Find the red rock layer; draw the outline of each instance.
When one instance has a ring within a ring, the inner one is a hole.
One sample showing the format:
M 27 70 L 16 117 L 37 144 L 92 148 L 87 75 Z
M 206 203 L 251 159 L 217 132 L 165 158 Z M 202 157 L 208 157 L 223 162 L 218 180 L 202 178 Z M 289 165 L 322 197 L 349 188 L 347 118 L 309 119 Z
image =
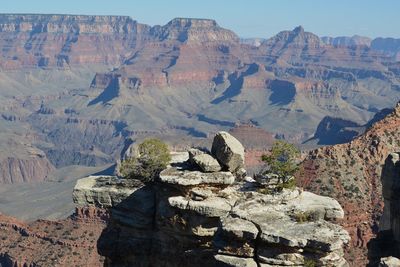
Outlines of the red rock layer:
M 62 266 L 76 266 L 99 267 L 104 265 L 104 258 L 97 253 L 97 241 L 102 231 L 106 225 L 105 221 L 108 217 L 105 211 L 99 210 L 87 209 L 77 211 L 74 216 L 68 219 L 59 221 L 52 221 L 40 220 L 26 224 L 18 221 L 10 217 L 0 214 L 0 262 L 6 267 Z
M 393 113 L 376 123 L 362 135 L 358 137 L 349 143 L 324 147 L 311 151 L 303 163 L 303 169 L 298 176 L 300 185 L 311 191 L 332 197 L 338 200 L 346 212 L 345 219 L 342 224 L 348 230 L 352 237 L 351 244 L 347 251 L 347 260 L 355 266 L 360 266 L 367 262 L 367 243 L 376 234 L 383 205 L 381 184 L 380 177 L 383 163 L 389 153 L 400 151 L 400 134 L 398 130 L 400 126 L 400 105 L 398 104 Z

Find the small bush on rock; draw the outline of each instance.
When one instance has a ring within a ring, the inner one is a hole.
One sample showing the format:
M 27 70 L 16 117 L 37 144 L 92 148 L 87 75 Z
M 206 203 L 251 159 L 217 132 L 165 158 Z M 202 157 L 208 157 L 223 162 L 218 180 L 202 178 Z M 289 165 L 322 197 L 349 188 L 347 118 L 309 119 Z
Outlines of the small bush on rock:
M 298 148 L 292 144 L 284 142 L 279 140 L 274 143 L 270 151 L 270 154 L 262 156 L 262 160 L 268 165 L 269 169 L 268 171 L 277 175 L 281 179 L 283 183 L 287 182 L 295 173 L 298 169 L 298 165 L 296 162 L 296 160 L 300 154 L 300 152 Z
M 317 262 L 315 260 L 311 259 L 305 259 L 304 262 L 304 266 L 307 267 L 315 267 L 317 266 Z
M 262 160 L 266 163 L 267 168 L 262 171 L 254 176 L 256 181 L 257 181 L 262 185 L 264 185 L 267 190 L 260 190 L 266 193 L 271 192 L 280 192 L 284 189 L 294 189 L 296 186 L 296 182 L 293 176 L 298 169 L 298 165 L 296 161 L 300 154 L 298 148 L 291 144 L 287 143 L 283 141 L 276 141 L 270 150 L 270 153 L 262 156 Z
M 171 159 L 170 152 L 167 145 L 159 139 L 153 138 L 151 139 L 146 139 L 138 146 L 136 155 L 121 162 L 120 172 L 124 178 L 141 180 L 143 182 L 152 182 L 159 174 L 162 170 L 166 168 Z

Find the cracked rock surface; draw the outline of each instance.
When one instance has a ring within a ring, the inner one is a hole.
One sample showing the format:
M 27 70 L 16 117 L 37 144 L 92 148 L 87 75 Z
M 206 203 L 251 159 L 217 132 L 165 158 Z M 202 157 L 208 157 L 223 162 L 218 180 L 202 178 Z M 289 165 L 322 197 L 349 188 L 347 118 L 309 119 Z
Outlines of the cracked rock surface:
M 110 207 L 111 220 L 98 241 L 99 252 L 107 258 L 109 266 L 296 266 L 349 266 L 343 257 L 343 248 L 350 240 L 348 233 L 340 226 L 333 222 L 344 217 L 343 210 L 336 200 L 301 190 L 297 188 L 273 194 L 264 194 L 257 191 L 257 183 L 248 178 L 243 181 L 236 181 L 232 172 L 204 172 L 190 168 L 191 164 L 184 162 L 175 162 L 172 166 L 162 172 L 158 180 L 152 184 L 131 186 L 129 195 L 124 193 L 126 198 L 121 200 L 121 194 L 114 193 L 122 182 L 117 178 L 108 177 L 105 183 L 103 177 L 90 177 L 78 182 L 74 191 L 74 198 L 79 205 Z
M 117 177 L 88 177 L 78 182 L 74 191 L 74 200 L 80 205 L 110 207 L 112 219 L 100 240 L 100 251 L 111 262 L 117 266 L 150 266 L 154 264 L 161 266 L 176 266 L 177 262 L 190 266 L 200 266 L 206 264 L 221 266 L 302 266 L 307 262 L 314 262 L 320 266 L 348 266 L 343 257 L 343 246 L 349 242 L 349 235 L 342 227 L 331 222 L 344 216 L 343 211 L 338 202 L 333 199 L 300 190 L 285 190 L 278 194 L 271 195 L 263 194 L 251 189 L 256 187 L 246 182 L 236 182 L 229 180 L 230 174 L 210 173 L 202 173 L 198 171 L 180 170 L 171 166 L 161 177 L 160 181 L 155 184 L 121 189 Z M 306 215 L 313 215 L 308 218 L 301 218 Z

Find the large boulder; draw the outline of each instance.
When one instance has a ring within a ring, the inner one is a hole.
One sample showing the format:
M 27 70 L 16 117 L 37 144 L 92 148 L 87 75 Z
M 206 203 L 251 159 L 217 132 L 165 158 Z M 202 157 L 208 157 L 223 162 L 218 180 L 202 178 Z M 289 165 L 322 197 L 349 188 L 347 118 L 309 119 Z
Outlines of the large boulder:
M 234 137 L 226 132 L 222 131 L 218 132 L 214 138 L 211 151 L 212 153 L 222 165 L 232 172 L 236 172 L 240 169 L 244 167 L 244 148 L 242 144 Z
M 201 155 L 206 153 L 206 152 L 196 148 L 190 148 L 188 151 L 188 157 L 189 157 L 188 159 L 189 163 L 196 165 L 194 164 L 196 164 L 193 159 L 194 159 L 195 156 Z
M 203 154 L 196 155 L 193 159 L 194 162 L 202 171 L 207 172 L 217 172 L 221 170 L 221 167 L 217 160 L 215 158 L 208 154 L 205 153 Z

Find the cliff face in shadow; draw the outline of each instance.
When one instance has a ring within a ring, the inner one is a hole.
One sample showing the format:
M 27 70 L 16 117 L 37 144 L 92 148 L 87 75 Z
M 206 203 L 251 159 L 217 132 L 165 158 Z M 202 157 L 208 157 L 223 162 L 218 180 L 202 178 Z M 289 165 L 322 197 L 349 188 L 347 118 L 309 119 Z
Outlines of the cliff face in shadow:
M 399 258 L 400 256 L 400 218 L 399 214 L 400 206 L 400 198 L 399 194 L 400 186 L 400 153 L 396 152 L 389 154 L 385 161 L 382 171 L 381 179 L 382 185 L 382 194 L 384 201 L 384 207 L 382 217 L 380 218 L 379 231 L 378 235 L 368 243 L 369 252 L 368 254 L 370 262 L 369 261 L 369 266 L 378 266 L 381 258 L 392 256 Z

